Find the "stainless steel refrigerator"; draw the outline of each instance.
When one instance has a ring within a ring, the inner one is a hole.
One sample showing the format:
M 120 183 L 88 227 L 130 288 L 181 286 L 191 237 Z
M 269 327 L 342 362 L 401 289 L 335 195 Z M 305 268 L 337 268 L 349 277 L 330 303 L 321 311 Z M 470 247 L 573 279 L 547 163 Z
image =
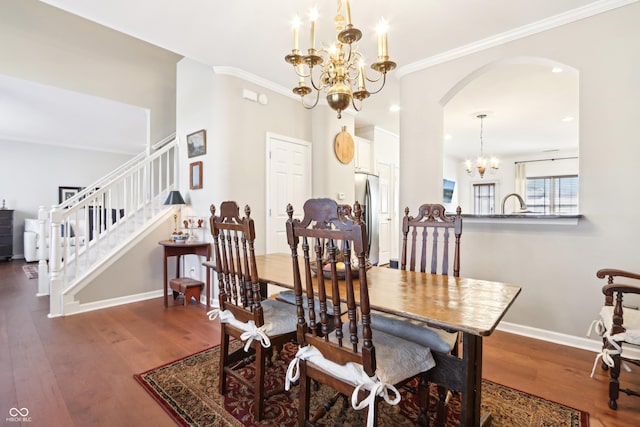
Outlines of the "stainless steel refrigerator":
M 367 226 L 368 244 L 367 256 L 372 265 L 378 265 L 379 259 L 379 220 L 378 218 L 380 209 L 379 190 L 379 177 L 372 174 L 361 172 L 355 172 L 355 200 L 361 204 L 363 211 L 363 219 Z

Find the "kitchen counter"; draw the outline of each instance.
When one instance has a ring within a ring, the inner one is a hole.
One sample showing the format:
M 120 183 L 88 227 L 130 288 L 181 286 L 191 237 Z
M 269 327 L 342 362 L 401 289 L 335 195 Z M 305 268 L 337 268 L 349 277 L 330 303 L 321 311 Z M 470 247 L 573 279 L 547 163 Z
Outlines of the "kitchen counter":
M 497 224 L 501 223 L 516 224 L 524 224 L 573 225 L 577 225 L 580 219 L 584 217 L 582 214 L 549 214 L 527 213 L 511 213 L 509 214 L 497 214 L 487 215 L 465 214 L 462 215 L 465 224 L 472 223 L 490 223 Z

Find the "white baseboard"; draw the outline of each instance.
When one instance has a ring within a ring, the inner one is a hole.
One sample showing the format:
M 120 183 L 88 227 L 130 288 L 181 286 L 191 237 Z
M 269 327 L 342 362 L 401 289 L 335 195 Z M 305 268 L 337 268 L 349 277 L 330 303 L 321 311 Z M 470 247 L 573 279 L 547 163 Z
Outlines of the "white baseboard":
M 553 343 L 581 349 L 598 353 L 602 350 L 602 342 L 601 338 L 593 339 L 586 337 L 588 325 L 585 329 L 585 336 L 584 338 L 536 328 L 516 324 L 507 322 L 502 322 L 498 325 L 497 330 Z M 627 357 L 635 359 L 640 359 L 640 349 L 627 347 L 623 347 L 623 354 Z
M 105 300 L 82 304 L 76 301 L 66 304 L 64 308 L 64 315 L 69 315 L 92 311 L 131 303 L 161 297 L 163 296 L 163 291 L 161 290 L 152 291 Z
M 553 343 L 590 351 L 595 353 L 599 353 L 603 342 L 599 339 L 594 339 L 569 335 L 547 330 L 506 322 L 502 322 L 498 325 L 497 330 Z M 97 310 L 150 299 L 163 297 L 162 289 L 149 292 L 83 304 L 75 302 L 65 305 L 65 315 L 75 314 Z M 640 349 L 624 347 L 624 355 L 631 358 L 640 360 Z M 214 299 L 211 303 L 211 308 L 218 308 L 218 301 Z M 204 294 L 200 299 L 200 304 L 206 304 Z

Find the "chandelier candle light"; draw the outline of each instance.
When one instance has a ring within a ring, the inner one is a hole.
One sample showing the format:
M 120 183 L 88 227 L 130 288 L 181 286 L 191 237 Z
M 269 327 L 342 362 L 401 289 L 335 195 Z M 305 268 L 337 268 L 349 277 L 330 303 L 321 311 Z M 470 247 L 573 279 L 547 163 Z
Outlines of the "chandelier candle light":
M 362 38 L 362 32 L 353 26 L 349 0 L 344 1 L 344 16 L 342 15 L 343 1 L 337 0 L 337 14 L 334 20 L 337 35 L 337 39 L 329 48 L 325 47 L 316 50 L 316 33 L 317 9 L 313 9 L 310 14 L 310 45 L 307 56 L 302 54 L 299 48 L 299 34 L 300 20 L 296 17 L 293 23 L 294 42 L 292 53 L 285 56 L 285 61 L 292 65 L 298 78 L 298 85 L 292 89 L 296 95 L 300 95 L 303 106 L 308 109 L 314 108 L 318 103 L 321 92 L 326 91 L 326 98 L 330 107 L 337 112 L 337 118 L 341 119 L 341 112 L 352 105 L 357 112 L 361 109 L 362 101 L 371 95 L 379 92 L 386 84 L 386 73 L 396 68 L 396 63 L 389 60 L 387 38 L 387 24 L 383 19 L 378 26 L 378 59 L 370 67 L 379 74 L 373 79 L 366 75 L 363 55 L 357 49 L 357 42 Z M 315 90 L 316 94 L 315 103 L 306 104 L 304 97 Z M 379 88 L 371 93 L 366 87 L 367 82 L 376 83 L 382 80 Z M 321 69 L 314 79 L 314 69 Z M 311 86 L 307 86 L 308 79 Z M 357 106 L 355 100 L 360 101 Z
M 489 159 L 484 157 L 483 146 L 483 121 L 487 116 L 487 114 L 480 114 L 476 117 L 480 119 L 480 154 L 476 161 L 476 167 L 481 178 L 483 178 L 488 166 L 490 167 L 491 173 L 495 172 L 499 167 L 499 162 L 497 158 L 493 157 Z M 471 161 L 466 159 L 466 172 L 471 176 L 474 172 Z

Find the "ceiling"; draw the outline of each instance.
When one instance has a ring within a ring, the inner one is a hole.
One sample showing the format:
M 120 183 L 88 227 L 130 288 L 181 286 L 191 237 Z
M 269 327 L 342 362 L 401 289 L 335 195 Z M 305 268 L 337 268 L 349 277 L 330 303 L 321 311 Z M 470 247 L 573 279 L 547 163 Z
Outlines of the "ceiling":
M 136 154 L 144 151 L 148 139 L 147 132 L 148 111 L 142 108 L 88 95 L 6 76 L 0 75 L 0 140 L 45 144 L 129 154 Z
M 327 1 L 280 0 L 276 2 L 260 0 L 226 1 L 198 0 L 165 1 L 151 0 L 41 0 L 46 3 L 174 52 L 212 66 L 231 67 L 252 75 L 284 93 L 288 93 L 297 81 L 292 69 L 283 59 L 293 48 L 291 21 L 296 14 L 304 21 L 310 8 L 317 6 L 319 13 L 317 41 L 330 41 L 336 2 Z M 589 16 L 637 0 L 541 0 L 535 1 L 513 0 L 394 0 L 351 0 L 352 23 L 364 33 L 359 45 L 366 58 L 374 58 L 376 50 L 375 27 L 381 16 L 389 22 L 389 54 L 399 67 L 392 72 L 384 91 L 366 100 L 363 110 L 355 116 L 357 125 L 375 124 L 393 132 L 399 132 L 398 113 L 388 112 L 391 104 L 399 104 L 398 77 L 427 66 L 509 40 Z M 537 91 L 531 78 L 514 76 L 517 66 L 486 75 L 483 84 L 474 83 L 452 100 L 446 111 L 445 132 L 452 135 L 447 144 L 460 158 L 470 155 L 462 149 L 463 142 L 475 141 L 470 150 L 476 154 L 479 149 L 479 120 L 473 115 L 481 110 L 491 112 L 485 123 L 485 151 L 500 154 L 517 141 L 549 140 L 547 121 L 573 114 L 577 119 L 577 97 L 566 105 L 567 112 L 549 106 L 559 106 L 560 101 L 539 100 L 539 96 L 553 93 L 553 86 Z M 567 78 L 570 72 L 559 78 L 538 66 L 532 73 L 539 73 L 536 79 L 551 85 Z M 301 49 L 308 44 L 307 29 L 300 32 Z M 530 90 L 516 89 L 515 83 L 522 83 L 524 78 Z M 535 126 L 524 129 L 525 123 L 538 119 Z M 565 133 L 560 139 L 567 140 Z

